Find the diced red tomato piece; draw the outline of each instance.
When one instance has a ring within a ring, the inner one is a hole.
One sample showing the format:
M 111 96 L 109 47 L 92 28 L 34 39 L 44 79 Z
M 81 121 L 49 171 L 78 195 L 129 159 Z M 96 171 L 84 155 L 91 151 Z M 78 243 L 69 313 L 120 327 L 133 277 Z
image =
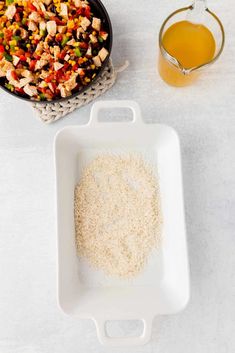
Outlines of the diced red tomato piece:
M 72 70 L 75 71 L 78 69 L 79 65 L 78 64 L 74 64 L 76 65 L 73 65 Z
M 20 60 L 22 61 L 26 61 L 27 59 L 25 55 L 20 55 Z
M 45 82 L 49 83 L 50 81 L 51 83 L 54 78 L 54 74 L 52 74 L 48 75 L 45 79 Z
M 19 56 L 20 58 L 20 56 L 25 54 L 24 50 L 22 49 L 18 49 L 20 50 L 15 51 L 14 55 Z
M 44 14 L 41 10 L 37 10 L 37 11 L 40 15 L 40 16 L 44 18 Z
M 34 55 L 33 55 L 35 59 L 40 60 L 40 56 L 34 53 Z
M 0 45 L 0 53 L 3 53 L 5 51 L 5 47 L 2 45 Z
M 87 49 L 88 47 L 88 43 L 84 42 L 80 42 L 79 47 L 83 49 Z
M 66 51 L 64 50 L 62 50 L 59 55 L 59 58 L 63 60 L 66 55 Z
M 32 3 L 28 3 L 28 8 L 32 11 L 37 11 L 37 9 Z
M 32 71 L 34 71 L 35 67 L 37 61 L 35 60 L 31 60 L 30 64 L 29 65 L 29 69 Z
M 81 6 L 77 11 L 77 15 L 81 15 L 83 11 L 83 8 Z
M 57 25 L 66 25 L 66 23 L 62 20 L 61 20 L 57 17 L 55 16 L 50 18 L 55 21 Z
M 51 82 L 52 87 L 54 92 L 56 91 L 57 87 L 57 85 L 53 82 Z
M 7 41 L 10 40 L 13 34 L 12 30 L 6 29 L 5 32 L 5 38 Z
M 18 22 L 18 24 L 21 20 L 19 13 L 16 13 L 14 17 L 16 22 Z
M 15 91 L 19 93 L 24 94 L 24 92 L 23 88 L 21 88 L 15 87 Z
M 18 80 L 18 76 L 16 72 L 17 71 L 12 70 L 11 73 L 11 75 L 14 80 Z
M 90 6 L 86 6 L 84 15 L 89 19 L 90 19 L 91 13 L 91 11 Z

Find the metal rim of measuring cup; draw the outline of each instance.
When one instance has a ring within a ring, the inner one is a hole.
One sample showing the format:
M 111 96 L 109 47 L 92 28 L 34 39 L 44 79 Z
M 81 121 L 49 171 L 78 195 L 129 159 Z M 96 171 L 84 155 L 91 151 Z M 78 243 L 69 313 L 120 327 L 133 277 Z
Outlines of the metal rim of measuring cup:
M 182 70 L 184 74 L 188 74 L 193 71 L 200 69 L 215 62 L 220 56 L 224 48 L 225 40 L 225 33 L 223 25 L 219 18 L 218 18 L 216 14 L 215 14 L 207 8 L 204 10 L 207 12 L 217 21 L 221 30 L 222 38 L 222 42 L 220 48 L 220 49 L 215 57 L 211 60 L 210 61 L 198 66 L 194 67 L 190 69 L 185 69 L 178 60 L 171 56 L 162 43 L 162 36 L 165 26 L 169 20 L 177 14 L 184 11 L 191 10 L 193 9 L 193 5 L 187 7 L 181 8 L 175 11 L 168 16 L 164 21 L 160 29 L 159 36 L 159 46 L 161 53 L 170 63 L 171 64 L 175 66 L 178 65 Z

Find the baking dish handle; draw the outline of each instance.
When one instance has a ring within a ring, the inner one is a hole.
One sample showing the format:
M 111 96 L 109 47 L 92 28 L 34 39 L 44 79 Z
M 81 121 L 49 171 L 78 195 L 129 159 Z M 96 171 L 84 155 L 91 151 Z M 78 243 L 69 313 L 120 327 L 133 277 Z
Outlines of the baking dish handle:
M 99 101 L 94 103 L 91 109 L 89 124 L 90 126 L 94 126 L 106 123 L 107 122 L 100 122 L 98 118 L 101 110 L 110 109 L 114 109 L 127 108 L 131 109 L 132 113 L 133 113 L 132 120 L 130 121 L 124 122 L 124 123 L 128 123 L 143 124 L 143 121 L 141 115 L 141 111 L 139 105 L 135 101 L 129 100 L 111 100 L 107 101 Z M 121 122 L 123 123 L 123 121 L 119 121 Z
M 99 319 L 94 319 L 95 325 L 96 325 L 97 335 L 100 342 L 102 344 L 106 346 L 118 347 L 123 346 L 127 347 L 128 346 L 139 346 L 148 343 L 151 338 L 152 330 L 152 324 L 153 318 L 151 318 L 145 319 L 140 319 L 143 323 L 143 332 L 140 336 L 136 336 L 114 337 L 107 336 L 106 325 L 107 320 Z

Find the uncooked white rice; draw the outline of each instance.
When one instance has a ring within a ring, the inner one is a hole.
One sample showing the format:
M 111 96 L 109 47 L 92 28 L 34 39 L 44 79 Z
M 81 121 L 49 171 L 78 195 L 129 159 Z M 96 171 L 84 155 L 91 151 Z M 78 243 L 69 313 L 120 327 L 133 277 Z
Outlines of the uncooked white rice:
M 116 156 L 107 154 L 99 156 L 92 161 L 85 169 L 78 184 L 75 188 L 74 214 L 75 218 L 76 242 L 78 255 L 85 257 L 91 265 L 97 269 L 103 270 L 106 274 L 123 278 L 130 278 L 142 271 L 153 248 L 158 246 L 160 242 L 162 223 L 159 186 L 158 181 L 151 168 L 141 157 L 136 155 Z

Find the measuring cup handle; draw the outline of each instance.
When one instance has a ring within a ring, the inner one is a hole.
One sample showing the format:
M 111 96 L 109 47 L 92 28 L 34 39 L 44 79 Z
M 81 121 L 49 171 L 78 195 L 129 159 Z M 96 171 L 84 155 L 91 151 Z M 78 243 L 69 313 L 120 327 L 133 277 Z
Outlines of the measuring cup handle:
M 107 101 L 99 101 L 94 103 L 91 109 L 89 124 L 91 126 L 100 125 L 98 124 L 103 124 L 106 122 L 101 122 L 99 121 L 99 117 L 101 110 L 108 109 L 114 109 L 127 108 L 131 109 L 133 115 L 132 116 L 132 120 L 127 122 L 128 123 L 143 124 L 143 121 L 141 115 L 141 111 L 139 105 L 135 101 L 129 100 L 111 100 Z
M 102 344 L 106 346 L 115 347 L 139 346 L 148 343 L 151 338 L 152 330 L 152 323 L 153 319 L 154 318 L 151 317 L 143 319 L 140 320 L 143 321 L 144 328 L 143 326 L 143 332 L 140 336 L 132 337 L 134 336 L 128 337 L 111 337 L 107 335 L 106 328 L 106 324 L 107 320 L 99 319 L 94 319 L 95 325 L 96 325 L 97 335 L 100 342 Z

